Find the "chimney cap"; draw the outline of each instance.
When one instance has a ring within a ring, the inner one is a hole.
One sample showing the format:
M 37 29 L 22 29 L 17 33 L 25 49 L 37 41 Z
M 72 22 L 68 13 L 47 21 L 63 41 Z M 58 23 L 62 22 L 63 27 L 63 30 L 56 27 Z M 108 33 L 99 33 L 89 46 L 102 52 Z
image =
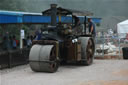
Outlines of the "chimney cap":
M 51 4 L 51 7 L 57 7 L 57 4 Z

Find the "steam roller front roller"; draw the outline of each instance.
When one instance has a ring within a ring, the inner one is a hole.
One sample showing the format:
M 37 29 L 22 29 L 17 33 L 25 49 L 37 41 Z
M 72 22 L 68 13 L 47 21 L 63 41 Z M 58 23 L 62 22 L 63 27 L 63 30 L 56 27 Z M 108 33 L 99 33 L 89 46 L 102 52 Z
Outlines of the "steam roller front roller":
M 81 42 L 81 57 L 82 59 L 80 63 L 83 65 L 91 65 L 93 62 L 94 55 L 95 49 L 95 42 L 93 38 L 91 37 L 80 37 L 79 39 Z
M 56 72 L 59 66 L 59 64 L 57 58 L 56 51 L 56 47 L 53 45 L 33 45 L 33 47 L 31 49 L 29 57 L 29 63 L 32 70 L 36 72 L 50 72 L 51 73 Z

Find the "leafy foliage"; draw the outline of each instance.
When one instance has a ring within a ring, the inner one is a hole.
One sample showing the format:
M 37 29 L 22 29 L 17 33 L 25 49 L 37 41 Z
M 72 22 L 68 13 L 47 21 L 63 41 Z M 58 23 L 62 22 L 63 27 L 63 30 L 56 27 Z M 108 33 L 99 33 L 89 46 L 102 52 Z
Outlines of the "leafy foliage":
M 21 10 L 21 3 L 20 5 L 19 0 L 0 0 L 0 10 L 12 10 L 10 11 L 14 10 L 13 11 Z
M 0 0 L 0 10 L 14 11 L 25 11 L 25 9 L 22 5 L 22 4 L 26 3 L 21 1 L 22 0 Z M 6 25 L 0 25 L 0 36 L 2 36 L 6 35 L 6 32 L 10 33 L 9 34 L 9 36 L 15 35 L 18 40 L 20 36 L 20 30 L 21 26 L 20 28 L 19 25 L 12 24 L 8 25 L 10 24 Z M 24 28 L 26 33 L 28 32 L 28 27 L 24 25 L 22 27 Z

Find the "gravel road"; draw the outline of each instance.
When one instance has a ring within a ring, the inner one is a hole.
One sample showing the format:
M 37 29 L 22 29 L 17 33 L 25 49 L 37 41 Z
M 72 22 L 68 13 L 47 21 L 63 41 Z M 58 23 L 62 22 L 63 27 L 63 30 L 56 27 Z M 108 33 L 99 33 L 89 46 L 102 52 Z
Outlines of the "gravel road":
M 128 61 L 126 60 L 94 60 L 94 63 L 90 66 L 77 66 L 73 65 L 61 66 L 60 67 L 56 73 L 48 73 L 34 72 L 30 69 L 29 65 L 25 65 L 16 67 L 11 69 L 0 70 L 0 85 L 128 85 Z

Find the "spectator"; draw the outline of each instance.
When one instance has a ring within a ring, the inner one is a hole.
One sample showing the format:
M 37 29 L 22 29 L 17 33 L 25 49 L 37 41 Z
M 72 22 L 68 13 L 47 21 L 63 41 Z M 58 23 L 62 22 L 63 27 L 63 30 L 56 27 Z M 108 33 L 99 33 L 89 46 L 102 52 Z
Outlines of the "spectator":
M 91 18 L 88 18 L 88 24 L 89 30 L 89 34 L 92 34 L 95 38 L 96 34 L 95 25 L 92 21 Z
M 8 41 L 6 36 L 4 36 L 2 42 L 3 50 L 8 50 Z
M 75 26 L 74 27 L 80 26 L 80 21 L 78 17 L 74 16 L 73 17 L 75 20 Z
M 38 36 L 36 35 L 34 35 L 34 40 L 37 40 Z
M 126 40 L 128 40 L 128 32 L 126 35 Z
M 30 47 L 32 44 L 31 38 L 28 36 L 27 39 L 27 47 Z
M 27 46 L 27 42 L 26 39 L 23 39 L 23 47 L 26 47 Z
M 3 38 L 2 44 L 3 48 L 3 50 L 8 50 L 9 48 L 9 40 L 8 36 L 9 34 L 10 33 L 6 32 Z
M 8 46 L 9 44 L 9 49 L 12 49 L 13 47 L 13 43 L 12 36 L 9 36 L 9 42 Z
M 42 34 L 41 35 L 41 30 L 39 30 L 37 36 L 37 40 L 41 40 Z
M 16 45 L 19 46 L 19 40 L 16 39 Z
M 31 35 L 30 38 L 32 42 L 34 38 L 34 37 Z
M 15 35 L 13 35 L 13 39 L 12 42 L 13 40 L 12 44 L 13 43 L 12 47 L 14 48 L 12 49 L 16 49 L 17 47 Z

